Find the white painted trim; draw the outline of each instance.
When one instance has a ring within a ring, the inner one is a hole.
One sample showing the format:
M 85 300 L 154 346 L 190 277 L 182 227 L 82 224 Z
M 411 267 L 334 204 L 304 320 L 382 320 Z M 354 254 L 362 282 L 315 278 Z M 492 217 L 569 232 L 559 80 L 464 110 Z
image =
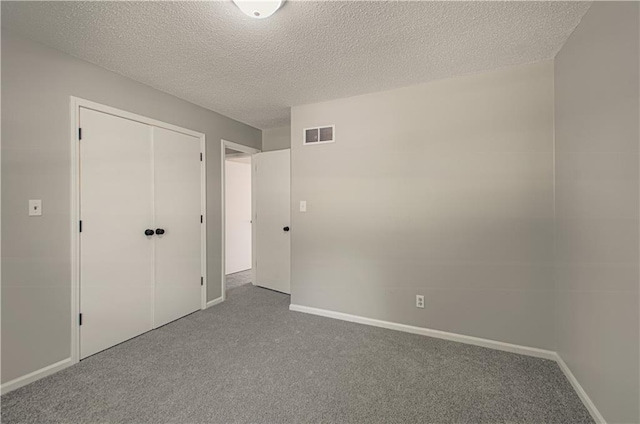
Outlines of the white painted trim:
M 78 224 L 80 217 L 79 157 L 78 153 L 79 147 L 78 128 L 80 128 L 80 107 L 123 118 L 155 127 L 162 128 L 194 137 L 199 138 L 203 157 L 201 164 L 201 208 L 204 219 L 201 231 L 201 241 L 202 245 L 201 254 L 202 275 L 205 282 L 201 289 L 201 309 L 206 308 L 207 285 L 206 248 L 206 159 L 206 138 L 205 134 L 132 113 L 77 97 L 70 96 L 70 124 L 71 158 L 71 268 L 71 364 L 79 363 L 80 353 L 80 327 L 78 323 L 78 315 L 80 311 L 79 280 L 79 251 L 80 235 L 78 229 Z
M 261 152 L 261 150 L 233 142 L 226 140 L 222 139 L 221 144 L 227 148 L 240 152 L 251 155 L 256 154 Z
M 606 424 L 605 420 L 578 381 L 560 355 L 556 351 L 554 358 L 565 375 L 596 423 L 601 424 Z
M 431 329 L 386 321 L 369 318 L 338 312 L 316 308 L 293 304 L 291 304 L 289 309 L 293 311 L 306 313 L 346 321 L 378 327 L 437 338 L 499 350 L 552 360 L 556 360 L 556 352 L 542 349 L 518 345 L 486 339 Z
M 553 351 L 518 345 L 454 333 L 385 321 L 306 306 L 291 304 L 289 310 L 305 313 L 351 322 L 399 331 L 458 342 L 468 344 L 535 357 L 552 360 L 556 362 L 569 381 L 596 423 L 601 424 L 607 424 L 605 420 L 569 368 L 558 353 Z
M 221 257 L 221 292 L 220 301 L 226 300 L 226 214 L 226 204 L 225 200 L 226 196 L 226 148 L 238 151 L 246 154 L 253 155 L 261 152 L 260 150 L 222 139 L 221 140 L 220 160 L 221 166 Z M 251 214 L 252 218 L 252 281 L 255 281 L 255 267 L 256 263 L 255 250 L 255 181 L 254 162 L 252 159 L 252 189 L 252 210 Z
M 256 246 L 257 234 L 257 201 L 256 203 L 257 195 L 257 162 L 253 156 L 250 165 L 252 167 L 251 178 L 251 212 L 252 226 L 251 230 L 252 236 L 252 261 L 251 284 L 255 286 L 257 279 L 257 268 L 258 264 L 257 259 L 257 250 Z
M 5 383 L 1 385 L 0 391 L 2 395 L 31 383 L 47 376 L 55 373 L 73 365 L 72 357 L 70 357 L 27 374 Z
M 79 140 L 78 135 L 79 121 L 80 117 L 78 99 L 72 96 L 70 98 L 70 124 L 71 158 L 70 176 L 71 184 L 71 220 L 70 224 L 71 256 L 71 320 L 70 324 L 71 328 L 71 364 L 79 363 L 79 352 L 80 348 L 79 337 L 80 329 L 78 323 L 78 319 L 80 307 L 79 272 L 80 266 L 79 255 L 80 235 L 78 230 L 79 220 L 79 208 L 80 210 L 79 197 L 80 190 L 79 183 Z
M 76 103 L 78 107 L 82 107 L 100 112 L 109 114 L 134 121 L 184 134 L 203 139 L 206 134 L 174 125 L 151 118 L 108 106 L 77 97 L 71 96 L 71 100 Z
M 201 166 L 201 214 L 203 218 L 202 220 L 201 237 L 201 250 L 202 254 L 201 265 L 201 275 L 203 278 L 203 283 L 201 287 L 201 309 L 207 309 L 207 288 L 208 284 L 207 261 L 207 185 L 206 167 L 207 161 L 206 142 L 204 134 L 200 139 L 202 157 Z
M 205 309 L 221 303 L 226 299 L 222 296 L 219 297 L 210 301 L 206 303 L 206 305 Z
M 226 165 L 225 160 L 226 154 L 225 150 L 226 144 L 224 140 L 221 140 L 220 160 L 221 162 L 221 179 L 220 177 L 221 184 L 221 273 L 220 277 L 221 293 L 220 299 L 221 298 L 223 302 L 226 298 L 226 201 L 225 203 L 226 195 Z

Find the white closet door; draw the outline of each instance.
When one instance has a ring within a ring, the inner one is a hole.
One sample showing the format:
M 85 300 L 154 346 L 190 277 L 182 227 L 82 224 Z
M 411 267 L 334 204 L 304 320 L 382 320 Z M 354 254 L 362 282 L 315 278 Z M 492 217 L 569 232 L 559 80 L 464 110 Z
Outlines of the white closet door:
M 290 293 L 290 235 L 289 231 L 290 215 L 290 149 L 260 153 L 253 156 L 256 163 L 256 247 L 256 254 L 257 264 L 255 273 L 256 277 L 256 285 L 285 293 Z
M 201 309 L 201 242 L 201 182 L 200 139 L 165 129 L 153 127 L 155 178 L 155 229 L 164 230 L 164 234 L 155 236 L 155 309 L 154 325 L 158 327 L 195 311 Z
M 152 173 L 152 150 L 151 127 L 140 123 L 87 109 L 80 108 L 80 118 L 82 137 L 80 144 L 80 218 L 82 222 L 82 230 L 80 234 L 80 291 L 82 320 L 80 343 L 80 358 L 86 357 L 152 329 L 153 299 L 153 249 L 154 237 L 146 236 L 144 231 L 153 227 Z

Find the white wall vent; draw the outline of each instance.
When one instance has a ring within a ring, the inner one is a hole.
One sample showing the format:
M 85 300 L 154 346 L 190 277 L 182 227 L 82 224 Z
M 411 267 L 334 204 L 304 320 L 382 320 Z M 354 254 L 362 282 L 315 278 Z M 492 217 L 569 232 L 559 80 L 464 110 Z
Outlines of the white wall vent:
M 309 128 L 305 128 L 303 131 L 303 145 L 314 145 L 318 144 L 331 143 L 335 142 L 335 125 L 327 126 Z

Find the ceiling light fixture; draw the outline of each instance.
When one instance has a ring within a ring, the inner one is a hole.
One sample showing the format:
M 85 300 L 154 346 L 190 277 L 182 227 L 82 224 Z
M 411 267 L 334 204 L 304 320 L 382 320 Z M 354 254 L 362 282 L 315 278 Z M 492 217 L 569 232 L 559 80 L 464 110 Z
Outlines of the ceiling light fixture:
M 248 16 L 259 19 L 267 18 L 276 12 L 281 7 L 285 0 L 233 0 L 240 10 Z

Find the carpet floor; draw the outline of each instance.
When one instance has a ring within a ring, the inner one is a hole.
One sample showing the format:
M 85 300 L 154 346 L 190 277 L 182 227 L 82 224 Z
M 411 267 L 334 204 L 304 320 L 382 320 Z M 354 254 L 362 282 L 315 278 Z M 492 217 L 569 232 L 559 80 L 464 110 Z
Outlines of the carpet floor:
M 235 273 L 226 275 L 226 289 L 229 290 L 246 284 L 250 284 L 252 279 L 252 269 L 247 269 L 249 270 L 242 271 Z
M 592 423 L 589 414 L 557 365 L 552 361 L 288 311 L 289 296 L 246 284 L 228 291 L 228 301 L 186 317 L 88 358 L 65 370 L 2 396 L 2 423 L 66 423 L 354 423 Z

